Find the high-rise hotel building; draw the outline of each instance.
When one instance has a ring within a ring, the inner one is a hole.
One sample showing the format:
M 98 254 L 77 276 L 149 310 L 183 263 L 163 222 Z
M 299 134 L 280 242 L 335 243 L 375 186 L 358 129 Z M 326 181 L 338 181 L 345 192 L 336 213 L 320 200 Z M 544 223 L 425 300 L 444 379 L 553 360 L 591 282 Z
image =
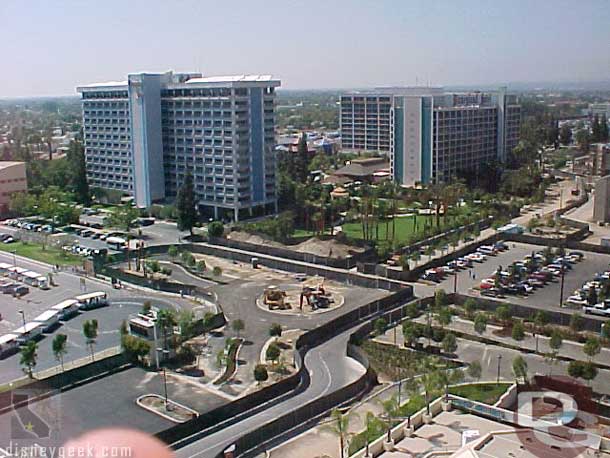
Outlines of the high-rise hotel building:
M 154 202 L 175 198 L 188 170 L 192 174 L 200 212 L 222 218 L 228 212 L 237 220 L 242 212 L 260 207 L 266 211 L 276 211 L 275 104 L 275 88 L 281 84 L 269 76 L 249 75 L 222 77 L 203 77 L 197 74 L 167 72 L 130 74 L 127 81 L 87 85 L 76 88 L 82 96 L 85 151 L 88 177 L 91 186 L 116 190 L 132 195 L 137 206 L 148 207 Z
M 393 178 L 399 183 L 408 186 L 420 183 L 443 182 L 463 172 L 475 172 L 485 163 L 493 161 L 503 162 L 519 141 L 520 109 L 516 96 L 507 94 L 504 89 L 491 93 L 476 92 L 468 93 L 445 93 L 442 88 L 386 88 L 348 94 L 341 96 L 341 129 L 343 149 L 357 151 L 375 151 L 389 156 Z

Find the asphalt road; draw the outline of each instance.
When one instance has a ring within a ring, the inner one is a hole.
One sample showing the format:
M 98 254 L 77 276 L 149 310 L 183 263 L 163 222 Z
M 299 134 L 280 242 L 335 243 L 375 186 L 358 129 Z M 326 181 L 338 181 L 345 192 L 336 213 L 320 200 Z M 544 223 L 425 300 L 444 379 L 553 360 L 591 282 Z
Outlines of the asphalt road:
M 51 343 L 54 335 L 61 333 L 68 335 L 67 346 L 68 352 L 65 357 L 65 363 L 89 355 L 89 351 L 82 333 L 82 323 L 89 319 L 97 319 L 99 324 L 99 334 L 93 351 L 97 352 L 120 344 L 119 330 L 121 323 L 131 315 L 138 313 L 144 302 L 150 301 L 152 305 L 162 308 L 192 308 L 193 304 L 188 300 L 136 289 L 128 289 L 116 290 L 106 283 L 93 279 L 85 279 L 86 292 L 99 291 L 107 292 L 111 302 L 110 306 L 88 311 L 84 311 L 75 317 L 63 323 L 51 333 L 47 334 L 39 341 L 38 360 L 35 370 L 47 369 L 59 365 L 51 350 Z M 66 271 L 53 275 L 57 285 L 46 291 L 31 287 L 30 293 L 19 299 L 6 295 L 0 295 L 0 312 L 3 318 L 0 322 L 0 335 L 9 333 L 22 325 L 22 318 L 18 310 L 24 311 L 26 322 L 32 320 L 44 311 L 64 300 L 72 298 L 85 292 L 81 287 L 81 277 Z M 22 377 L 23 372 L 19 363 L 19 354 L 0 359 L 0 384 Z M 17 265 L 33 270 L 44 275 L 52 270 L 50 266 L 23 258 L 18 258 Z M 0 262 L 13 263 L 12 255 L 0 252 Z
M 346 347 L 350 333 L 354 331 L 350 329 L 308 352 L 305 358 L 305 366 L 309 371 L 311 378 L 311 384 L 304 392 L 292 397 L 261 412 L 250 416 L 245 419 L 218 432 L 209 435 L 175 452 L 178 458 L 195 457 L 203 458 L 205 457 L 214 458 L 227 447 L 237 438 L 267 423 L 316 399 L 333 392 L 357 379 L 364 373 L 364 368 L 354 360 L 346 356 Z
M 268 285 L 276 285 L 284 289 L 300 289 L 302 284 L 294 280 L 293 275 L 264 268 L 251 272 L 249 267 L 245 265 L 243 278 L 224 279 L 229 281 L 229 285 L 220 285 L 190 274 L 176 265 L 172 265 L 172 278 L 183 283 L 194 284 L 206 289 L 220 304 L 229 323 L 240 318 L 245 322 L 245 328 L 239 335 L 245 338 L 247 344 L 241 347 L 239 356 L 240 362 L 235 376 L 231 382 L 223 385 L 222 389 L 229 394 L 238 395 L 253 383 L 253 369 L 259 360 L 261 351 L 269 336 L 269 329 L 272 323 L 281 324 L 284 330 L 298 329 L 307 330 L 312 329 L 351 310 L 388 294 L 386 290 L 369 289 L 355 286 L 333 285 L 334 290 L 339 290 L 345 299 L 344 306 L 322 313 L 295 315 L 280 314 L 261 309 L 256 304 L 256 299 L 260 297 Z M 210 337 L 210 344 L 214 346 L 213 339 L 223 341 L 227 337 L 236 335 L 229 324 L 222 332 Z

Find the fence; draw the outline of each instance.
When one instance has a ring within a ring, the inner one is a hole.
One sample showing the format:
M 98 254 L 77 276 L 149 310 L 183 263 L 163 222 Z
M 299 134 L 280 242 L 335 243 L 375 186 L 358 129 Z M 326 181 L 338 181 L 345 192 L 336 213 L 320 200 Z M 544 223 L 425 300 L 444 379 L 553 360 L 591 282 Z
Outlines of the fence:
M 264 245 L 256 244 L 224 238 L 209 237 L 208 239 L 210 244 L 254 252 L 287 259 L 315 264 L 323 265 L 336 268 L 350 269 L 356 266 L 356 263 L 376 258 L 376 253 L 374 249 L 370 247 L 364 248 L 362 252 L 355 252 L 344 258 L 337 258 L 329 256 L 320 256 L 310 253 L 300 252 L 285 248 L 268 245 Z

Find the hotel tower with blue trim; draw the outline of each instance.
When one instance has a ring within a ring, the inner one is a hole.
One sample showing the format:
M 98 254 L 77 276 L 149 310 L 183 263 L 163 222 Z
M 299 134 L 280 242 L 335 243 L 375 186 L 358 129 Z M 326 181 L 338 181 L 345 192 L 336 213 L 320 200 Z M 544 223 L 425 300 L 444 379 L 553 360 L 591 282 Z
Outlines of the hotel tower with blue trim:
M 137 207 L 149 207 L 152 203 L 175 198 L 188 169 L 192 174 L 200 212 L 216 218 L 229 217 L 238 220 L 245 210 L 251 214 L 255 208 L 268 213 L 277 210 L 275 140 L 275 89 L 281 82 L 265 75 L 246 75 L 223 77 L 203 77 L 199 74 L 166 72 L 129 74 L 127 81 L 95 84 L 77 87 L 82 97 L 85 150 L 88 178 L 92 187 L 116 190 L 133 197 Z
M 360 151 L 375 151 L 389 156 L 392 175 L 395 181 L 405 186 L 447 181 L 463 172 L 476 172 L 485 163 L 493 161 L 504 162 L 519 140 L 520 110 L 516 96 L 507 93 L 503 88 L 496 92 L 445 93 L 442 88 L 417 87 L 413 88 L 385 88 L 347 94 L 341 96 L 341 123 L 342 145 L 345 150 Z

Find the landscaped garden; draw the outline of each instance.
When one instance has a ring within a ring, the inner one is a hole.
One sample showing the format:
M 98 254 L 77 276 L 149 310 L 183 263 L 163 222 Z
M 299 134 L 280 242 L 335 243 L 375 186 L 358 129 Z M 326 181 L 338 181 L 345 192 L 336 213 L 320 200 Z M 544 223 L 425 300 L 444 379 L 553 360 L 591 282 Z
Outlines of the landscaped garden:
M 453 395 L 469 399 L 473 401 L 479 402 L 491 405 L 494 405 L 507 390 L 512 385 L 509 383 L 480 383 L 478 384 L 462 385 L 451 387 L 449 389 L 449 393 Z

